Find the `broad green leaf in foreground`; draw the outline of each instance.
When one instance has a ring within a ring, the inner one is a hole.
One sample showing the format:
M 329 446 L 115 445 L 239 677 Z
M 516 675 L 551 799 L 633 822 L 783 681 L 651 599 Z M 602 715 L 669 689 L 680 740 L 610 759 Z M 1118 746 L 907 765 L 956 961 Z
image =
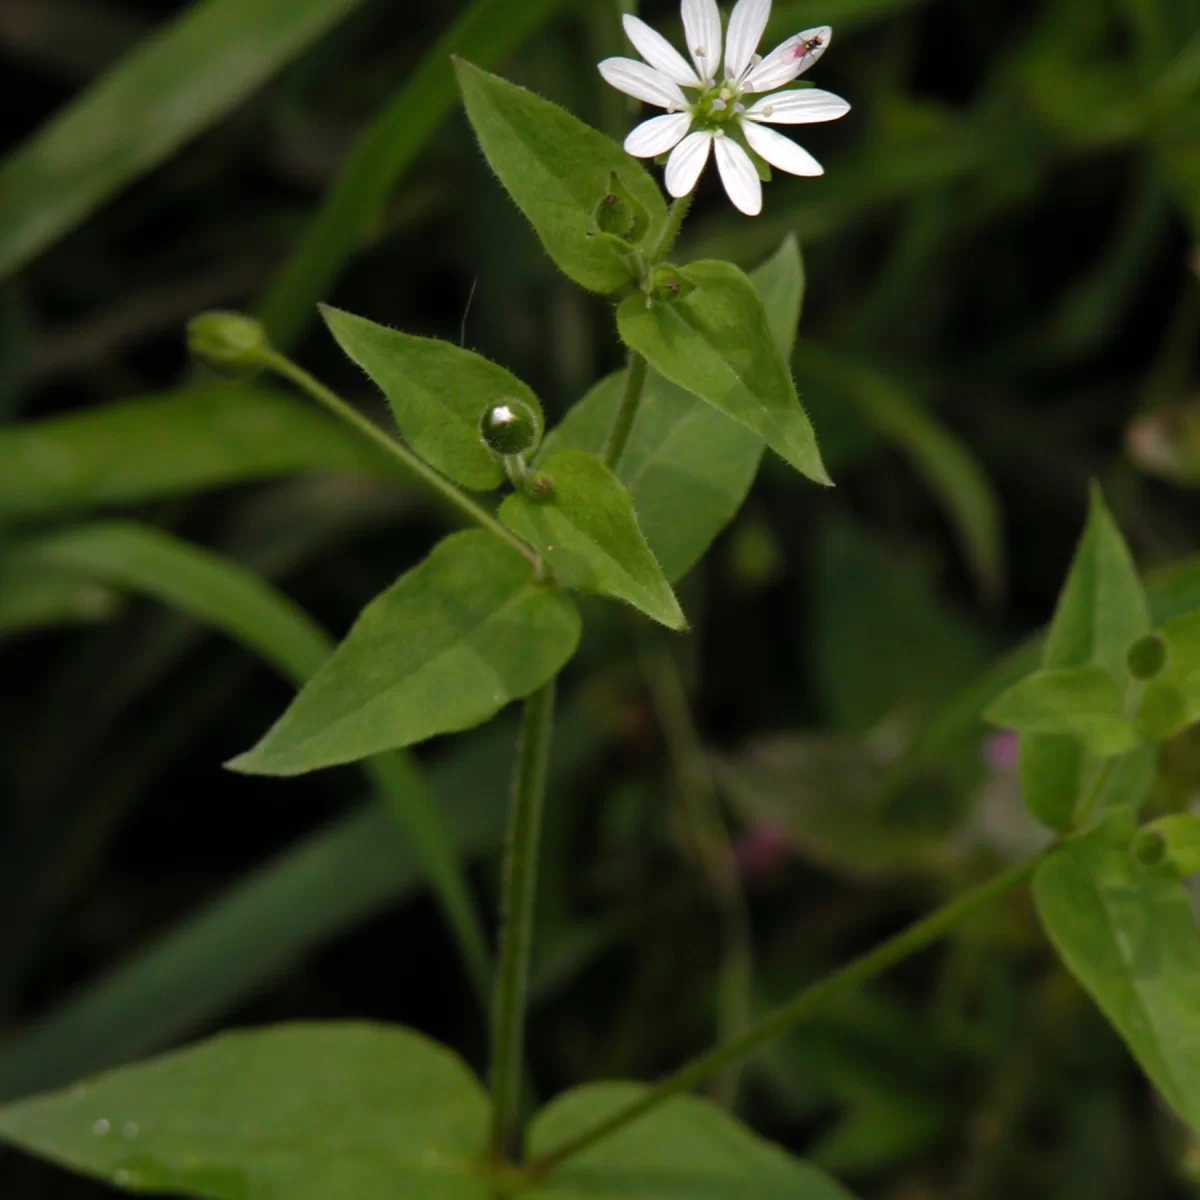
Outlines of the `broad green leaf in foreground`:
M 190 1049 L 105 1075 L 87 1083 L 0 1109 L 0 1139 L 51 1161 L 130 1190 L 234 1200 L 274 1195 L 292 1200 L 361 1200 L 365 1197 L 403 1196 L 418 1200 L 484 1200 L 488 1194 L 474 1168 L 486 1136 L 489 1103 L 478 1081 L 453 1053 L 422 1036 L 403 1029 L 361 1024 L 283 1026 L 225 1035 Z
M 544 422 L 540 403 L 533 391 L 508 371 L 477 354 L 440 340 L 412 336 L 324 305 L 320 310 L 342 350 L 357 363 L 386 395 L 403 438 L 425 460 L 460 485 L 477 490 L 495 489 L 506 477 L 496 455 L 485 444 L 480 433 L 480 420 L 489 407 L 507 401 L 520 401 L 535 415 L 539 439 Z
M 366 608 L 343 643 L 256 747 L 229 763 L 230 768 L 250 774 L 293 776 L 479 725 L 510 702 L 528 695 L 559 671 L 574 652 L 580 635 L 580 617 L 568 597 L 534 581 L 531 566 L 521 554 L 492 534 L 474 530 L 450 536 L 421 564 L 403 576 Z
M 629 442 L 616 472 L 629 490 L 641 528 L 668 581 L 676 581 L 695 565 L 742 505 L 757 473 L 763 450 L 763 438 L 650 369 Z M 772 329 L 786 357 L 794 344 L 804 291 L 803 266 L 795 239 L 789 236 L 775 255 L 750 275 L 763 298 Z M 573 408 L 543 444 L 543 456 L 568 447 L 602 455 L 624 393 L 626 374 L 622 370 L 601 381 Z
M 772 449 L 807 477 L 825 485 L 831 483 L 822 463 L 813 429 L 800 403 L 791 374 L 776 341 L 763 301 L 749 278 L 729 262 L 708 261 L 691 264 L 680 272 L 694 289 L 680 299 L 647 301 L 641 294 L 627 297 L 618 308 L 618 323 L 622 339 L 669 381 L 683 387 L 762 437 Z
M 554 104 L 462 60 L 455 61 L 466 110 L 488 162 L 525 216 L 560 269 L 577 283 L 596 292 L 611 293 L 633 282 L 637 274 L 631 247 L 616 236 L 599 231 L 595 215 L 610 190 L 610 177 L 615 172 L 623 188 L 650 218 L 641 245 L 654 242 L 666 221 L 666 207 L 657 185 L 641 164 L 626 154 L 619 145 Z
M 1061 734 L 1077 738 L 1087 752 L 1102 757 L 1117 755 L 1132 749 L 1139 740 L 1132 722 L 1122 716 L 1122 691 L 1111 673 L 1098 665 L 1073 668 L 1046 669 L 1031 674 L 1006 691 L 992 703 L 984 716 L 994 724 L 1026 733 Z
M 0 167 L 0 278 L 6 277 L 79 223 L 106 199 L 221 118 L 339 20 L 359 6 L 363 0 L 201 0 L 135 50 L 37 132 Z
M 500 520 L 543 555 L 557 579 L 565 585 L 622 599 L 673 630 L 686 627 L 686 620 L 672 590 L 640 530 L 628 492 L 614 474 L 597 458 L 581 451 L 563 450 L 539 465 L 538 478 L 549 481 L 548 495 L 540 496 L 517 492 L 506 498 L 500 509 Z
M 1114 826 L 1102 826 L 1085 837 L 1065 844 L 1040 866 L 1034 881 L 1034 896 L 1042 923 L 1066 965 L 1109 1018 L 1166 1101 L 1193 1129 L 1200 1130 L 1200 938 L 1187 888 L 1167 867 L 1147 868 L 1136 864 L 1128 848 L 1132 822 L 1117 816 Z
M 101 506 L 120 505 L 297 472 L 331 472 L 403 479 L 403 469 L 367 442 L 306 402 L 256 383 L 216 383 L 112 404 L 66 416 L 0 428 L 0 518 L 37 518 Z
M 1129 677 L 1125 657 L 1131 644 L 1149 630 L 1149 617 L 1144 592 L 1128 549 L 1098 490 L 1093 491 L 1087 527 L 1077 550 L 1046 641 L 1042 665 L 1049 669 L 1075 668 L 1095 665 L 1104 668 L 1123 684 Z M 1035 816 L 1046 825 L 1060 830 L 1068 827 L 1097 770 L 1076 738 L 1055 734 L 1032 734 L 1021 737 L 1020 768 L 1024 800 Z M 1143 797 L 1131 794 L 1122 796 L 1122 802 L 1137 804 Z
M 851 1200 L 850 1194 L 819 1170 L 766 1143 L 712 1103 L 690 1096 L 677 1097 L 567 1162 L 529 1195 L 539 1200 L 685 1200 L 785 1200 Z M 576 1089 L 554 1101 L 534 1119 L 529 1136 L 530 1157 L 546 1154 L 640 1097 L 645 1090 L 636 1084 L 606 1083 Z

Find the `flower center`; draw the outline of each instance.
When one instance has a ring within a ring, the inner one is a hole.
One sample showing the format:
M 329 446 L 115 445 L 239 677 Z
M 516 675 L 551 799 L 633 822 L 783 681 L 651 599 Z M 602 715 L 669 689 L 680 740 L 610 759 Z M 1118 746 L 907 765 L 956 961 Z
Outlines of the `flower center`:
M 702 90 L 691 108 L 695 127 L 701 129 L 722 130 L 736 123 L 745 110 L 741 102 L 742 91 L 734 82 L 728 80 Z

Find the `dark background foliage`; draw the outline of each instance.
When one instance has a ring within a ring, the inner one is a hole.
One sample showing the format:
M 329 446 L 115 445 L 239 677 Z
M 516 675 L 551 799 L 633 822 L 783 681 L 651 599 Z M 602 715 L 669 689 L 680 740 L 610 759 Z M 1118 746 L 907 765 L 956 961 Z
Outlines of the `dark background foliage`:
M 745 510 L 681 590 L 696 636 L 651 641 L 611 607 L 589 603 L 586 647 L 568 677 L 547 843 L 532 1065 L 539 1095 L 588 1078 L 654 1075 L 738 1021 L 742 957 L 753 957 L 752 1007 L 763 1007 L 1038 842 L 1020 809 L 1007 741 L 986 736 L 961 689 L 1047 618 L 1084 516 L 1088 479 L 1097 479 L 1148 570 L 1196 555 L 1199 507 L 1185 485 L 1199 470 L 1189 425 L 1200 303 L 1194 254 L 1200 216 L 1200 5 L 1192 0 L 806 0 L 776 7 L 835 27 L 834 45 L 811 77 L 855 104 L 845 121 L 796 131 L 828 169 L 821 181 L 776 179 L 757 222 L 739 217 L 707 178 L 680 251 L 758 264 L 792 230 L 804 246 L 809 287 L 794 368 L 839 488 L 826 493 L 769 460 Z M 345 769 L 290 782 L 251 781 L 220 770 L 278 714 L 288 691 L 248 655 L 150 602 L 95 587 L 88 621 L 27 630 L 0 643 L 0 1087 L 9 1095 L 234 1024 L 355 1016 L 408 1022 L 455 1044 L 482 1067 L 481 1018 L 437 908 L 418 888 L 394 888 L 327 927 L 322 918 L 369 870 L 355 858 L 317 879 L 278 927 L 178 977 L 129 977 L 95 1025 L 72 1000 L 295 844 L 364 805 L 361 778 Z M 1199 1151 L 1156 1101 L 1114 1037 L 1045 949 L 1027 901 L 1018 899 L 746 1065 L 738 1108 L 759 1130 L 837 1171 L 866 1198 L 1157 1200 L 1194 1194 Z M 190 375 L 181 326 L 204 307 L 254 307 L 336 177 L 355 135 L 410 76 L 460 5 L 370 0 L 241 105 L 0 286 L 0 423 L 34 422 L 176 387 Z M 467 344 L 518 372 L 558 416 L 620 358 L 606 305 L 561 279 L 487 169 L 458 110 L 422 148 L 326 299 L 381 322 Z M 125 511 L 262 571 L 334 633 L 437 538 L 445 523 L 421 498 L 378 481 L 300 476 L 158 500 Z M 13 148 L 182 6 L 154 0 L 0 0 L 1 138 Z M 614 4 L 575 0 L 499 68 L 619 137 L 635 115 L 593 69 L 620 46 Z M 512 725 L 428 746 L 421 754 L 473 846 L 473 883 L 490 913 Z M 0 1194 L 21 1198 L 102 1195 L 103 1189 L 7 1154 L 0 1158 Z M 380 404 L 312 319 L 295 356 L 373 412 Z M 1158 807 L 1186 804 L 1200 768 L 1187 739 L 1165 748 Z M 676 6 L 654 2 L 642 13 L 668 28 Z M 234 897 L 226 926 L 256 928 Z

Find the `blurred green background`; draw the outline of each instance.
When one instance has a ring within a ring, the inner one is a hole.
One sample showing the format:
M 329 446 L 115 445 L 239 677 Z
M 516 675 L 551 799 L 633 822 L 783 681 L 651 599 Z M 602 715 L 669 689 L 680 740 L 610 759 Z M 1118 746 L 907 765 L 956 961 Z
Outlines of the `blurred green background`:
M 394 326 L 467 344 L 520 374 L 557 417 L 620 358 L 607 306 L 559 277 L 478 154 L 452 93 L 451 51 L 519 80 L 619 138 L 638 115 L 593 69 L 623 46 L 615 0 L 196 0 L 0 0 L 3 160 L 0 173 L 0 1100 L 59 1084 L 232 1024 L 357 1015 L 410 1023 L 450 1042 L 483 1067 L 482 1017 L 456 949 L 395 814 L 355 769 L 272 783 L 222 772 L 280 710 L 323 644 L 303 618 L 237 568 L 263 576 L 333 635 L 447 528 L 445 515 L 303 403 L 257 381 L 222 381 L 189 365 L 181 331 L 189 315 L 214 306 L 260 310 L 281 346 L 377 417 L 383 406 L 312 318 L 319 299 Z M 793 231 L 804 248 L 808 287 L 794 369 L 839 489 L 826 493 L 768 460 L 746 508 L 681 591 L 695 635 L 665 640 L 597 601 L 564 690 L 546 842 L 531 1055 L 538 1095 L 595 1077 L 651 1076 L 1040 841 L 1018 800 L 1011 742 L 986 734 L 978 710 L 1024 664 L 1054 602 L 1096 478 L 1147 570 L 1159 613 L 1200 606 L 1200 409 L 1194 409 L 1200 308 L 1200 2 L 1184 0 L 777 0 L 770 35 L 830 23 L 834 45 L 809 78 L 855 105 L 846 120 L 800 131 L 828 172 L 821 180 L 775 179 L 759 220 L 741 218 L 707 178 L 679 252 L 758 265 Z M 904 1200 L 1156 1200 L 1200 1194 L 1200 1154 L 1045 947 L 1026 899 L 1017 899 L 756 1059 L 715 1089 L 761 1132 L 833 1169 L 862 1196 Z M 421 749 L 429 783 L 461 846 L 490 926 L 514 727 L 507 722 Z M 0 1151 L 0 1194 L 21 1199 L 102 1196 L 103 1189 Z M 1164 748 L 1157 809 L 1187 806 L 1200 784 L 1200 745 L 1185 738 Z M 677 5 L 647 0 L 641 15 L 673 35 Z

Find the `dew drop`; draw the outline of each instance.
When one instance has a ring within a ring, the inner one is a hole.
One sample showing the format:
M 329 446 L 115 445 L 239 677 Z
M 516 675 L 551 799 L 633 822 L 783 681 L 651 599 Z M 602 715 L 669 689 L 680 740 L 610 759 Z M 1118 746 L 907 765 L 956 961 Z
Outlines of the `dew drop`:
M 93 1122 L 91 1129 L 93 1134 L 98 1137 L 103 1137 L 108 1135 L 111 1130 L 111 1125 L 110 1121 L 104 1118 L 99 1118 Z
M 133 1181 L 133 1176 L 127 1169 L 119 1169 L 114 1173 L 113 1182 L 119 1186 L 129 1186 Z
M 138 1124 L 132 1121 L 127 1121 L 122 1128 L 122 1133 L 123 1137 L 129 1140 L 135 1139 L 139 1134 L 140 1130 Z

